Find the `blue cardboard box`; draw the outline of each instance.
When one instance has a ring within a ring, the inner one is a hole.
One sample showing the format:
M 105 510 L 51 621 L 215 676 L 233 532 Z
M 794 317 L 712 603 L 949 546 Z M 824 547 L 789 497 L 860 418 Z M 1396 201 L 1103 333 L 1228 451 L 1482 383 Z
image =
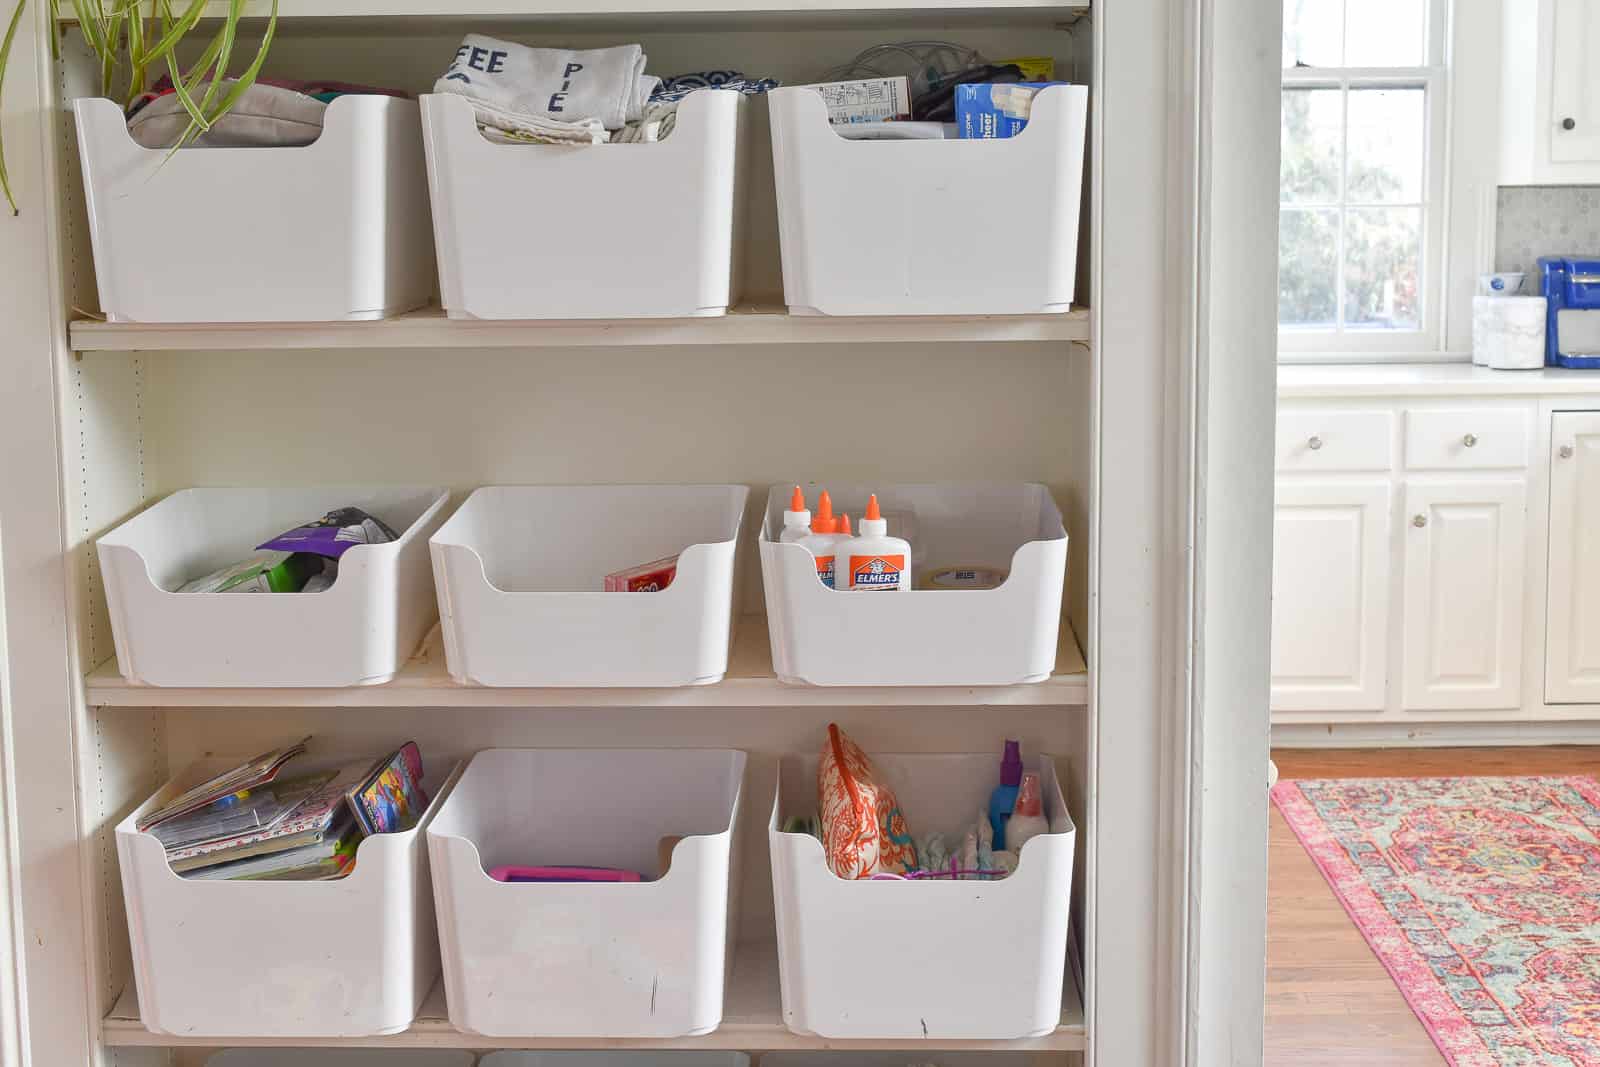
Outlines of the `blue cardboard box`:
M 1033 98 L 1039 90 L 1050 85 L 1069 84 L 1064 82 L 1040 82 L 1036 83 L 989 84 L 959 84 L 955 89 L 955 109 L 958 137 L 965 139 L 1010 138 L 1027 126 Z

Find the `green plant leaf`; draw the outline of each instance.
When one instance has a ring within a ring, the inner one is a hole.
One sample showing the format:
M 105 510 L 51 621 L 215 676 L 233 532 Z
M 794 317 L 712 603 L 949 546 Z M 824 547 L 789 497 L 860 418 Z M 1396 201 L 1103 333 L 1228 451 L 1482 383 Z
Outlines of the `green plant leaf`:
M 207 116 L 213 124 L 226 114 L 255 82 L 264 63 L 274 37 L 278 12 L 278 0 L 272 0 L 267 26 L 256 54 L 250 65 L 242 72 L 228 89 L 214 111 Z M 192 122 L 190 130 L 180 141 L 181 145 L 197 133 Z M 234 1 L 242 4 L 242 0 Z
M 106 18 L 98 0 L 95 0 L 94 7 L 90 6 L 89 0 L 70 0 L 80 33 L 95 56 L 103 56 L 107 53 L 106 28 Z
M 230 0 L 228 12 L 219 35 L 221 41 L 213 78 L 201 103 L 202 111 L 206 112 L 213 121 L 220 116 L 221 112 L 211 112 L 226 77 L 227 68 L 236 39 L 239 21 L 243 14 L 244 0 Z
M 111 98 L 117 60 L 122 49 L 123 28 L 127 16 L 122 12 L 114 12 L 107 20 L 105 31 L 107 46 L 100 55 L 102 67 L 101 80 L 101 95 Z
M 175 95 L 191 118 L 189 130 L 179 139 L 178 145 L 186 144 L 191 138 L 190 130 L 196 129 L 209 130 L 209 124 L 199 106 L 192 98 L 189 87 L 185 83 L 184 76 L 178 67 L 175 55 L 169 52 L 167 58 L 170 78 L 173 83 Z
M 145 91 L 147 70 L 149 61 L 146 50 L 147 28 L 139 0 L 132 0 L 128 32 L 128 44 L 127 48 L 130 67 L 127 91 L 125 95 L 125 110 Z M 151 0 L 151 17 L 154 17 L 154 0 Z
M 206 0 L 193 0 L 190 6 L 178 20 L 169 26 L 164 21 L 162 36 L 151 45 L 145 55 L 147 63 L 154 63 L 168 56 L 174 49 L 189 33 L 198 21 L 204 11 Z M 170 18 L 171 10 L 166 0 L 161 0 L 166 18 Z
M 4 76 L 7 66 L 12 45 L 26 7 L 26 0 L 18 0 L 4 37 L 0 44 L 0 90 L 3 90 Z M 4 194 L 13 216 L 18 214 L 18 208 L 9 181 L 4 159 L 3 141 L 0 141 L 0 189 Z

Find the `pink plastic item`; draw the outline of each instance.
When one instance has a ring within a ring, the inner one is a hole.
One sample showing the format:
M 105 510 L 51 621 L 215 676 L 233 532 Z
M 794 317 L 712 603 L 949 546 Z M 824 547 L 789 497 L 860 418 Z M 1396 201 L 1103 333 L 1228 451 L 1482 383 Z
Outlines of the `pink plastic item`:
M 635 883 L 643 880 L 638 872 L 615 869 L 569 866 L 521 866 L 509 865 L 493 868 L 489 872 L 490 877 L 500 882 L 533 882 L 554 883 L 577 882 L 622 882 Z

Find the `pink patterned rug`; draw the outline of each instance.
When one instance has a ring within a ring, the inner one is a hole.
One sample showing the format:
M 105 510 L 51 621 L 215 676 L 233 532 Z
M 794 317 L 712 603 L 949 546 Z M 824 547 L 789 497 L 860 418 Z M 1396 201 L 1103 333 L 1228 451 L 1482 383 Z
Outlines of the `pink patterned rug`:
M 1272 798 L 1448 1062 L 1456 1067 L 1600 1067 L 1600 784 L 1586 776 L 1479 778 L 1302 780 L 1279 782 Z

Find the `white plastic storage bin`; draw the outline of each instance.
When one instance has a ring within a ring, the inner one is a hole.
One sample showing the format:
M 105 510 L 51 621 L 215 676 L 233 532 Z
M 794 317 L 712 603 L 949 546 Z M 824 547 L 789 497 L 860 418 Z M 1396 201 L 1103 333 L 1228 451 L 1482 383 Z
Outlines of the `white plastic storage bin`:
M 507 1050 L 488 1054 L 479 1062 L 478 1067 L 748 1067 L 750 1057 L 744 1053 L 728 1051 L 687 1050 L 615 1051 L 515 1051 Z M 903 1055 L 893 1067 L 906 1067 Z
M 821 843 L 811 835 L 779 831 L 787 816 L 817 814 L 817 756 L 784 756 L 769 827 L 784 1021 L 792 1031 L 840 1039 L 1016 1039 L 1046 1035 L 1061 1024 L 1075 836 L 1051 757 L 1028 761 L 1039 774 L 1050 831 L 1025 843 L 1016 872 L 1002 880 L 844 880 L 829 871 Z M 963 833 L 987 810 L 989 794 L 997 784 L 998 760 L 994 755 L 873 755 L 874 764 L 892 786 L 913 835 Z
M 910 1067 L 906 1051 L 875 1050 L 829 1051 L 805 1050 L 766 1053 L 761 1058 L 761 1067 Z M 1038 1062 L 1038 1054 L 1025 1052 L 919 1050 L 915 1054 L 916 1067 L 1029 1067 Z
M 730 927 L 730 857 L 746 760 L 743 752 L 702 750 L 500 750 L 478 752 L 428 831 L 450 1022 L 461 1031 L 497 1037 L 670 1037 L 710 1033 L 721 1023 Z M 486 873 L 503 865 L 567 865 L 613 867 L 641 872 L 651 882 L 598 884 L 502 883 Z M 661 878 L 658 853 L 668 835 L 683 836 L 671 852 L 670 870 Z
M 74 101 L 101 310 L 111 322 L 205 322 L 373 320 L 425 305 L 433 293 L 434 263 L 417 102 L 377 95 L 339 97 L 329 104 L 319 140 L 302 147 L 146 149 L 131 139 L 121 109 L 110 100 L 95 98 Z
M 779 88 L 769 94 L 785 295 L 791 313 L 841 315 L 936 315 L 1046 313 L 1069 311 L 1074 294 L 1087 115 L 1087 89 L 1079 85 L 1045 88 L 1034 98 L 1027 126 L 1015 138 L 984 140 L 857 141 L 843 139 L 829 124 L 824 100 L 813 89 Z
M 218 1052 L 206 1060 L 206 1067 L 474 1067 L 475 1053 L 463 1050 L 433 1049 L 360 1049 L 314 1048 L 289 1049 L 277 1048 L 235 1048 Z
M 479 488 L 431 540 L 448 671 L 460 683 L 488 686 L 672 686 L 714 683 L 726 673 L 730 639 L 735 550 L 748 491 L 743 485 L 663 486 L 532 486 Z M 676 577 L 664 590 L 646 593 L 603 592 L 605 575 L 669 556 L 679 552 Z
M 735 298 L 736 217 L 741 206 L 737 176 L 743 95 L 729 89 L 692 92 L 679 106 L 675 128 L 659 143 L 572 146 L 496 144 L 481 135 L 467 100 L 447 93 L 421 97 L 443 303 L 451 318 L 556 319 L 709 316 L 723 314 Z
M 374 684 L 390 680 L 438 617 L 426 541 L 444 520 L 448 493 L 442 488 L 362 488 L 298 489 L 189 489 L 173 494 L 99 539 L 97 546 L 119 665 L 124 678 L 136 684 L 199 687 L 329 687 Z M 185 582 L 250 555 L 254 547 L 291 528 L 346 505 L 360 507 L 383 520 L 401 536 L 388 544 L 353 546 L 341 557 L 336 582 L 322 593 L 237 595 L 183 594 L 173 592 Z
M 838 511 L 849 511 L 856 526 L 870 492 L 876 492 L 893 537 L 913 527 L 913 590 L 866 592 L 829 589 L 817 578 L 813 557 L 803 545 L 777 542 L 793 483 L 771 488 L 760 545 L 774 671 L 786 682 L 819 685 L 994 685 L 1043 681 L 1055 666 L 1068 538 L 1057 505 L 1046 487 L 1034 483 L 855 486 L 811 486 L 808 500 L 827 487 Z M 1010 571 L 1004 584 L 989 590 L 920 589 L 923 574 L 951 566 L 989 566 Z
M 357 847 L 355 870 L 342 879 L 327 881 L 207 881 L 186 879 L 172 871 L 160 840 L 136 829 L 138 817 L 232 765 L 211 760 L 194 766 L 118 824 L 116 834 L 141 1020 L 154 1033 L 187 1037 L 355 1037 L 394 1033 L 407 1029 L 439 973 L 439 956 L 424 829 L 446 801 L 454 777 L 442 764 L 425 765 L 424 787 L 433 799 L 419 826 L 408 831 L 370 836 Z

